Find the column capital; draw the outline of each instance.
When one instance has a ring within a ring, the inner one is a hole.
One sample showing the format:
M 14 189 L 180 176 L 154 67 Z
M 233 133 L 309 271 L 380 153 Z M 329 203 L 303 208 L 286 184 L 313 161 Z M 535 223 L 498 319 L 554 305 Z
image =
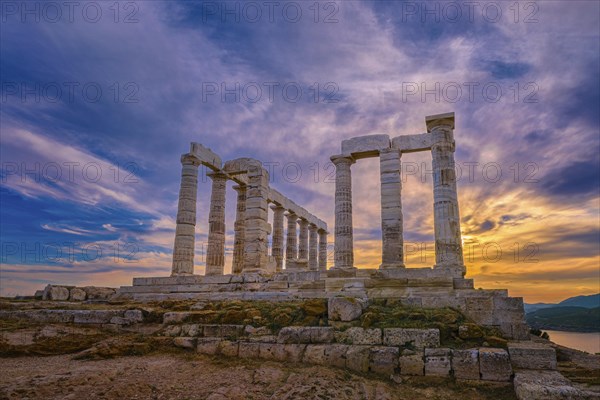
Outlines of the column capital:
M 351 165 L 355 163 L 356 161 L 354 157 L 347 155 L 334 155 L 330 157 L 330 159 L 334 165 L 338 166 L 339 165 Z
M 298 215 L 293 212 L 288 210 L 285 214 L 285 216 L 289 219 L 297 220 L 298 219 Z
M 284 211 L 285 209 L 284 207 L 280 205 L 275 203 L 276 204 L 271 205 L 270 207 L 274 212 L 277 211 Z
M 318 230 L 317 226 L 315 224 L 309 223 L 309 226 L 308 227 L 309 231 L 313 231 L 317 232 Z
M 247 190 L 247 186 L 245 185 L 233 185 L 232 188 L 237 191 L 239 192 L 240 191 L 245 191 Z
M 431 132 L 435 129 L 442 126 L 446 126 L 453 130 L 455 126 L 455 116 L 453 111 L 449 113 L 440 114 L 428 116 L 425 119 L 427 127 L 427 132 Z
M 309 223 L 310 222 L 306 219 L 302 217 L 299 217 L 298 219 L 298 223 L 302 226 L 307 226 L 308 228 Z
M 189 165 L 198 166 L 202 163 L 201 162 L 194 154 L 186 153 L 181 156 L 180 161 L 182 165 Z

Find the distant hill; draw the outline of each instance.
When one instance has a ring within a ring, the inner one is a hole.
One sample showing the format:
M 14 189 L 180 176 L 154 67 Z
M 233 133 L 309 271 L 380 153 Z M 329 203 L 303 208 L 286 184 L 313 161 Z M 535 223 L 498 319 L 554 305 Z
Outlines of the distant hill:
M 525 313 L 530 313 L 542 309 L 561 306 L 568 306 L 590 308 L 600 307 L 600 292 L 599 294 L 584 296 L 578 296 L 569 298 L 557 304 L 545 303 L 524 304 Z
M 600 332 L 600 307 L 591 308 L 568 306 L 555 306 L 548 308 L 543 308 L 526 314 L 527 323 L 533 328 L 555 330 L 583 332 Z

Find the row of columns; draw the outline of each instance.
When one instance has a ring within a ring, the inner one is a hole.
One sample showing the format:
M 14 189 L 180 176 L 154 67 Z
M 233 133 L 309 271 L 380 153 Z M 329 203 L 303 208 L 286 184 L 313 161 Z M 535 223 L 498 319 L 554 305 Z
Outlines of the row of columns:
M 454 153 L 455 149 L 453 133 L 454 124 L 453 120 L 428 120 L 428 130 L 432 136 L 431 151 L 432 155 L 434 212 L 434 227 L 436 258 L 436 267 L 457 267 L 464 268 L 455 172 Z M 403 239 L 403 218 L 401 200 L 401 150 L 396 148 L 380 150 L 381 208 L 382 240 L 382 262 L 379 268 L 404 268 Z M 330 157 L 336 168 L 335 193 L 335 222 L 334 269 L 354 269 L 353 241 L 351 165 L 356 161 L 351 155 L 339 155 Z
M 237 193 L 236 219 L 234 225 L 234 240 L 232 273 L 238 273 L 260 269 L 266 262 L 267 237 L 269 230 L 267 219 L 267 197 L 264 190 L 267 179 L 259 172 L 248 172 L 248 186 L 238 185 L 233 187 Z M 308 270 L 326 270 L 327 258 L 327 232 L 278 204 L 274 204 L 270 207 L 273 211 L 272 240 L 272 256 L 275 260 L 277 273 L 282 270 L 284 259 L 284 215 L 287 216 L 287 233 L 285 251 L 286 261 L 307 260 Z M 190 155 L 184 155 L 181 160 L 182 164 L 182 175 L 178 209 L 172 271 L 172 275 L 182 275 L 193 274 L 194 266 L 194 258 L 198 169 L 200 163 L 197 158 Z M 212 179 L 212 188 L 209 215 L 208 245 L 206 259 L 206 275 L 220 275 L 224 274 L 225 258 L 225 202 L 227 175 L 222 172 L 215 172 L 207 175 Z M 299 223 L 299 235 L 297 228 Z

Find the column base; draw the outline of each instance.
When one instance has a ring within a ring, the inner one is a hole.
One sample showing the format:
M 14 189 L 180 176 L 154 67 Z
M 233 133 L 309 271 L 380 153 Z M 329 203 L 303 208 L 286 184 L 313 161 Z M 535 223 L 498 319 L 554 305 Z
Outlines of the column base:
M 379 267 L 379 269 L 402 269 L 406 268 L 405 264 L 403 263 L 382 263 Z

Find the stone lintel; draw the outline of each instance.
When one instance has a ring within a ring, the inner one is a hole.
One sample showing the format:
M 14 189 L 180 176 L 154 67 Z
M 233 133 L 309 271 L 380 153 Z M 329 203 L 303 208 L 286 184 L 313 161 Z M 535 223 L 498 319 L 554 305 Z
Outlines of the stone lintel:
M 422 133 L 424 134 L 406 135 L 398 136 L 392 139 L 392 147 L 398 149 L 403 153 L 407 153 L 423 151 L 427 151 L 431 149 L 432 143 L 432 135 L 429 133 Z
M 455 128 L 455 115 L 453 111 L 448 113 L 438 114 L 425 117 L 428 132 L 431 132 L 433 128 L 442 125 L 447 125 L 451 126 L 451 130 Z
M 348 139 L 342 141 L 342 154 L 346 155 L 350 155 L 356 159 L 372 157 L 377 157 L 380 150 L 387 149 L 391 147 L 390 139 L 387 134 L 373 134 L 371 135 L 360 136 Z
M 190 153 L 197 157 L 203 164 L 213 169 L 221 169 L 222 165 L 222 161 L 220 157 L 209 148 L 204 146 L 200 143 L 192 142 L 190 145 Z

